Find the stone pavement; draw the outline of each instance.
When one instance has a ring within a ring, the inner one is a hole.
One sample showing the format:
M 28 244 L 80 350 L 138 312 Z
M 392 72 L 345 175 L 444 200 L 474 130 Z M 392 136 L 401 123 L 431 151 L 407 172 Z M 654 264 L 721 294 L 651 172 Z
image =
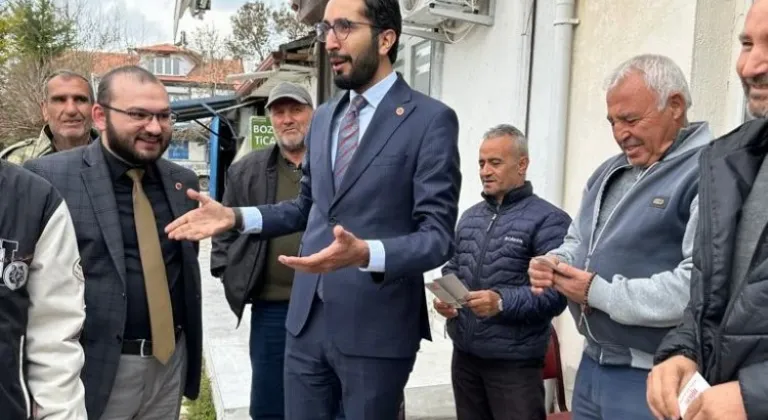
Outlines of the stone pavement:
M 204 327 L 204 352 L 207 372 L 211 378 L 211 386 L 218 420 L 249 420 L 248 411 L 251 376 L 248 348 L 249 317 L 244 315 L 241 325 L 236 329 L 236 319 L 228 307 L 220 281 L 210 275 L 210 240 L 205 240 L 200 245 L 200 262 L 202 274 L 203 323 Z M 450 384 L 450 364 L 452 347 L 449 339 L 444 334 L 443 323 L 431 312 L 434 342 L 423 341 L 412 373 L 406 388 L 406 416 L 408 420 L 444 420 L 455 419 L 452 391 Z

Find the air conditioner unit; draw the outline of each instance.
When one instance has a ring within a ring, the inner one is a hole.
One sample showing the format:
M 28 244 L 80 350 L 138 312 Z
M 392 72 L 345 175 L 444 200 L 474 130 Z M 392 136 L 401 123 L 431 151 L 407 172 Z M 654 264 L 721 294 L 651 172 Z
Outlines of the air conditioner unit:
M 449 19 L 446 14 L 453 14 L 476 13 L 470 8 L 471 0 L 400 0 L 400 6 L 404 24 L 432 28 L 437 27 L 446 20 Z

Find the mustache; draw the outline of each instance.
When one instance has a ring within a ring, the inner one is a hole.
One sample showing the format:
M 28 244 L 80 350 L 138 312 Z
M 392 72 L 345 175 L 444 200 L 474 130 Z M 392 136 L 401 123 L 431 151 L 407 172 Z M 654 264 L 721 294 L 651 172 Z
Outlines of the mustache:
M 639 146 L 643 144 L 643 142 L 636 138 L 632 137 L 629 138 L 621 142 L 621 147 L 624 148 Z
M 135 138 L 138 139 L 159 140 L 163 140 L 164 137 L 163 134 L 153 134 L 146 132 L 141 132 L 136 135 Z
M 328 55 L 329 59 L 337 59 L 345 61 L 351 62 L 352 60 L 351 56 L 347 55 L 340 54 L 338 51 L 330 51 Z
M 760 87 L 768 86 L 768 73 L 764 73 L 757 76 L 751 77 L 745 77 L 743 80 L 746 85 L 751 86 L 762 86 Z

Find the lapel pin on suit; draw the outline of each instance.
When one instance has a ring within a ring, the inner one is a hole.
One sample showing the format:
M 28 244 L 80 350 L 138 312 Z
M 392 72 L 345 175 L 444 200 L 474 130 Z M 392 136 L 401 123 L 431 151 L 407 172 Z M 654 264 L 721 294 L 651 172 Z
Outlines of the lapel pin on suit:
M 401 106 L 397 108 L 395 112 L 396 112 L 396 115 L 401 116 L 403 115 L 405 111 L 403 107 Z
M 175 185 L 175 189 L 180 191 L 182 188 L 182 184 L 180 182 L 176 182 Z

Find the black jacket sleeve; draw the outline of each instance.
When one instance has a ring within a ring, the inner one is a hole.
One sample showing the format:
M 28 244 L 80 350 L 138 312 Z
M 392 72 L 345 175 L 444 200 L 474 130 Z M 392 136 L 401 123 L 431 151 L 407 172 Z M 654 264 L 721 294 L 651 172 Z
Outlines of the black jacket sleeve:
M 212 238 L 212 244 L 210 266 L 211 275 L 219 278 L 223 275 L 228 263 L 228 254 L 229 248 L 238 237 L 240 235 L 236 230 L 232 229 Z M 235 166 L 228 168 L 224 192 L 222 199 L 222 205 L 229 207 L 237 207 L 241 205 L 239 197 L 242 197 L 240 190 L 242 186 Z

